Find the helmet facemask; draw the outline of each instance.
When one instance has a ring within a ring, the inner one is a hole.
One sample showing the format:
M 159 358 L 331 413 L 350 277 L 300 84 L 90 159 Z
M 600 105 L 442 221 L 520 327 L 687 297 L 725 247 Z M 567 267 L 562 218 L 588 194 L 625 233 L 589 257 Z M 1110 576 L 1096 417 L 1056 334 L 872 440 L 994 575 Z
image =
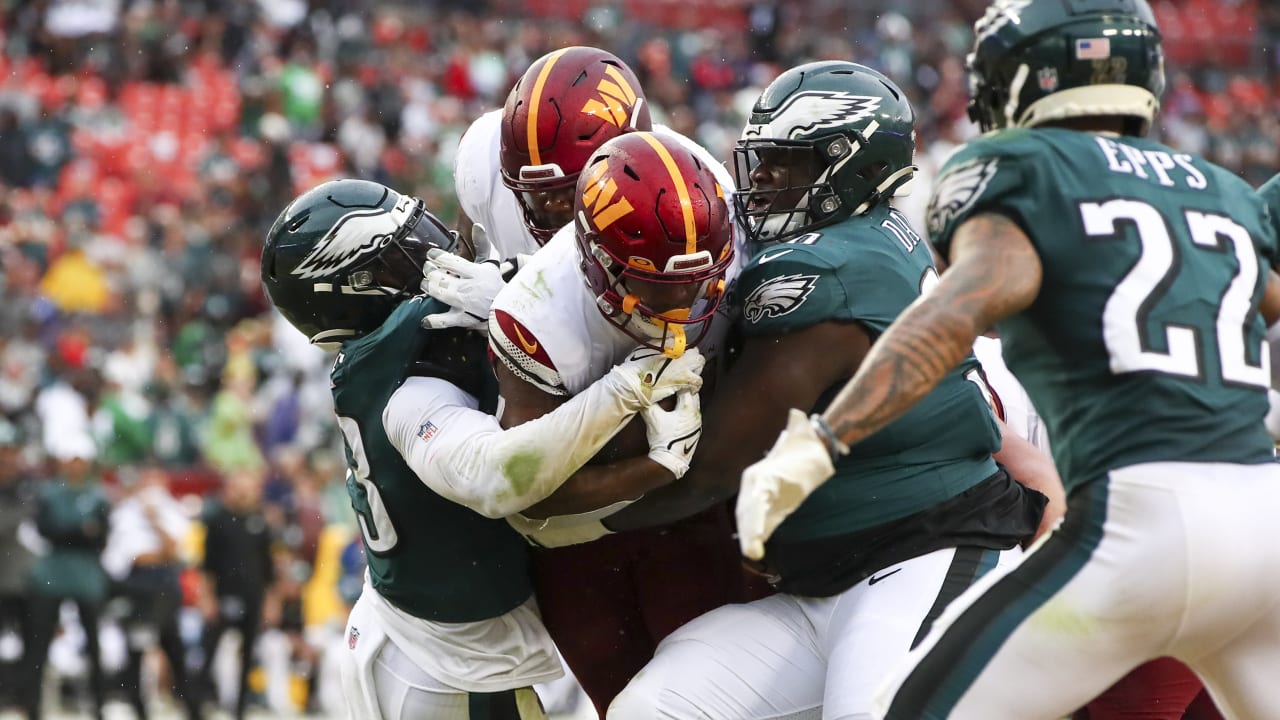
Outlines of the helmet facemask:
M 504 182 L 516 196 L 523 215 L 525 225 L 531 236 L 541 245 L 545 244 L 558 230 L 572 221 L 573 213 L 573 196 L 580 171 L 566 175 L 557 164 L 538 167 L 535 172 L 527 168 L 522 169 L 520 179 L 510 179 L 504 173 Z
M 891 173 L 889 163 L 875 158 L 868 136 L 877 130 L 874 121 L 863 131 L 851 128 L 843 133 L 811 140 L 788 140 L 743 138 L 734 149 L 734 173 L 739 190 L 733 197 L 738 216 L 752 243 L 769 243 L 792 237 L 865 212 L 883 199 L 902 194 L 915 169 L 911 164 Z
M 452 252 L 456 245 L 456 234 L 444 227 L 426 208 L 420 199 L 401 196 L 398 209 L 372 213 L 350 213 L 315 239 L 301 243 L 272 242 L 263 250 L 262 275 L 275 306 L 316 345 L 326 350 L 335 350 L 345 341 L 377 329 L 403 300 L 420 294 L 427 254 L 433 247 Z M 344 222 L 349 218 L 388 216 L 403 219 L 385 242 L 378 242 L 380 225 L 370 226 L 374 234 L 366 235 L 364 227 L 351 234 L 356 224 Z M 306 233 L 311 213 L 303 213 L 279 229 L 279 237 L 288 238 L 295 232 Z M 367 247 L 367 257 L 345 264 L 339 245 Z
M 714 258 L 706 248 L 691 254 L 671 256 L 665 268 L 653 268 L 645 258 L 620 259 L 599 242 L 596 234 L 589 231 L 583 232 L 580 242 L 590 249 L 590 255 L 584 253 L 580 263 L 589 284 L 597 292 L 596 301 L 601 311 L 609 321 L 642 345 L 662 352 L 671 357 L 679 357 L 690 347 L 697 346 L 705 335 L 723 298 L 725 274 L 733 258 L 733 243 L 726 243 L 720 257 Z
M 651 127 L 650 112 L 635 75 L 619 58 L 601 49 L 575 46 L 553 51 L 535 61 L 513 87 L 504 106 L 501 133 L 500 158 L 503 182 L 518 198 L 526 228 L 538 244 L 545 244 L 559 229 L 573 221 L 573 191 L 582 168 L 597 148 L 612 138 L 635 130 L 648 131 Z

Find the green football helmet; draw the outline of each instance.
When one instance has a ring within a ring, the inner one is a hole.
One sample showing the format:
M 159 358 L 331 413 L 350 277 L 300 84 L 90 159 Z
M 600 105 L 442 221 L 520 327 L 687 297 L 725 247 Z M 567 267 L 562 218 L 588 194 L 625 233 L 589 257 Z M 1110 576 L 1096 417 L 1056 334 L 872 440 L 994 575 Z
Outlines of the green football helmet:
M 904 93 L 886 76 L 865 66 L 845 61 L 822 61 L 798 66 L 779 75 L 760 95 L 734 151 L 734 170 L 739 190 L 733 195 L 738 217 L 752 243 L 781 241 L 861 213 L 897 195 L 905 195 L 916 168 L 912 163 L 915 148 L 914 113 Z
M 968 57 L 970 92 L 969 116 L 985 131 L 1002 128 L 1027 127 L 1080 116 L 1119 116 L 1127 119 L 1126 133 L 1144 135 L 1159 108 L 1159 99 L 1165 88 L 1163 50 L 1154 15 L 1146 0 L 996 0 L 975 24 L 975 47 Z
M 453 251 L 457 236 L 427 210 L 422 200 L 402 194 L 380 184 L 364 180 L 344 179 L 323 183 L 298 197 L 280 214 L 269 231 L 261 257 L 261 275 L 267 295 L 285 318 L 317 345 L 334 350 L 342 342 L 376 330 L 403 300 L 421 294 L 424 261 L 431 248 Z

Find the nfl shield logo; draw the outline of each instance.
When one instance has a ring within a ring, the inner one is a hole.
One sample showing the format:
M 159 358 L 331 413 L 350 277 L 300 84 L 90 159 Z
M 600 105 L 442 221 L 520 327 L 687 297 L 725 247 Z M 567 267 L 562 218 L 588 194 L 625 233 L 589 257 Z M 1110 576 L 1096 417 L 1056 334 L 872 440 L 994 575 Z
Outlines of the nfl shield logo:
M 360 634 L 357 628 L 353 627 L 350 628 L 348 636 L 348 643 L 349 649 L 354 650 L 356 647 Z
M 420 425 L 417 432 L 417 436 L 424 441 L 428 441 L 432 439 L 436 433 L 438 429 L 432 422 L 428 421 Z
M 1058 74 L 1056 68 L 1050 67 L 1046 67 L 1039 70 L 1037 74 L 1039 88 L 1046 93 L 1053 93 L 1058 87 L 1059 83 Z

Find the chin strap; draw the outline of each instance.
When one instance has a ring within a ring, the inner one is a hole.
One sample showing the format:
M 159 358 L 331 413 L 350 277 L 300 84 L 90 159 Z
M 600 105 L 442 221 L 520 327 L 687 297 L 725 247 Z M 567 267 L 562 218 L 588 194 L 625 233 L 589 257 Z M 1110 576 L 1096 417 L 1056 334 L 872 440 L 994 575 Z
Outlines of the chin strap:
M 864 202 L 859 205 L 853 212 L 854 216 L 861 215 L 883 199 L 894 196 L 895 187 L 905 176 L 908 182 L 919 168 L 914 165 L 908 165 L 889 175 L 877 186 Z

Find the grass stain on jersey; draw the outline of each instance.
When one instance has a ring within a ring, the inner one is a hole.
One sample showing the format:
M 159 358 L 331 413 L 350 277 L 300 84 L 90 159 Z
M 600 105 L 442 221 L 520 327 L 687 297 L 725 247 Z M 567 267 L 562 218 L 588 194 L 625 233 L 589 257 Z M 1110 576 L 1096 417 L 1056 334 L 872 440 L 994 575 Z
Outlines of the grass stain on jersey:
M 502 471 L 508 482 L 511 490 L 518 498 L 526 495 L 534 483 L 543 462 L 543 454 L 536 451 L 525 451 L 513 454 L 503 465 Z
M 1033 614 L 1032 621 L 1038 629 L 1059 635 L 1070 637 L 1084 637 L 1094 634 L 1096 627 L 1094 621 L 1087 615 L 1070 606 L 1064 601 L 1060 599 L 1052 599 Z

